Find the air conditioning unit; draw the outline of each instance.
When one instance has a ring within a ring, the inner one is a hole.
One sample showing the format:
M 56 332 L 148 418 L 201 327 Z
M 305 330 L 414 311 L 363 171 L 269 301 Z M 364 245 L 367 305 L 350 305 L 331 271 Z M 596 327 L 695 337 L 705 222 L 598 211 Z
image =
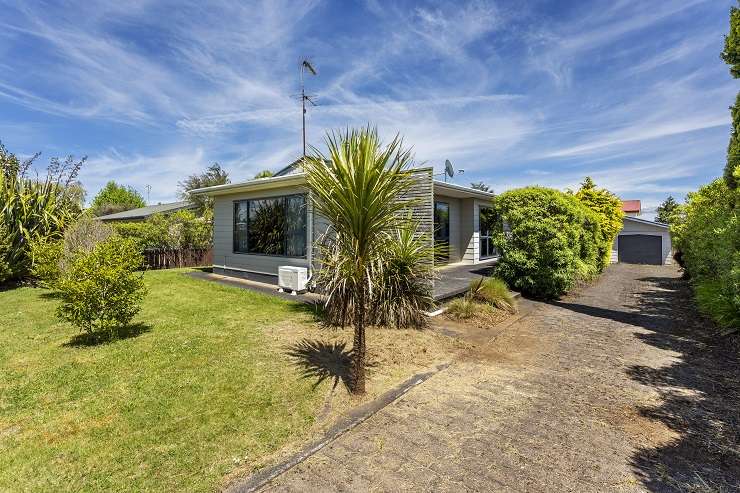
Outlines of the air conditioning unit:
M 278 280 L 279 292 L 283 292 L 287 290 L 291 292 L 291 294 L 296 295 L 297 293 L 306 291 L 308 279 L 308 269 L 304 267 L 286 266 L 280 266 L 279 271 Z

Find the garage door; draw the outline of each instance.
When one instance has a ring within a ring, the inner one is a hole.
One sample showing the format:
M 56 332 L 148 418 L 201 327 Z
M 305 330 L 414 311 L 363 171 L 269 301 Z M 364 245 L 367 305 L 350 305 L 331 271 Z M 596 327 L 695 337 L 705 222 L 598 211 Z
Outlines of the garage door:
M 648 264 L 663 265 L 662 252 L 662 237 L 653 235 L 620 235 L 618 238 L 618 256 L 619 262 L 638 264 Z

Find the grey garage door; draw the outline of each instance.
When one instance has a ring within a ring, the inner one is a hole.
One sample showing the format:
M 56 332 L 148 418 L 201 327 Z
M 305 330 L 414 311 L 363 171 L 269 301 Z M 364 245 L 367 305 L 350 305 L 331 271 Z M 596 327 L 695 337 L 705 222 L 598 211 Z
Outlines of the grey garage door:
M 618 258 L 619 262 L 638 264 L 647 264 L 662 265 L 662 237 L 653 235 L 620 235 L 618 239 Z

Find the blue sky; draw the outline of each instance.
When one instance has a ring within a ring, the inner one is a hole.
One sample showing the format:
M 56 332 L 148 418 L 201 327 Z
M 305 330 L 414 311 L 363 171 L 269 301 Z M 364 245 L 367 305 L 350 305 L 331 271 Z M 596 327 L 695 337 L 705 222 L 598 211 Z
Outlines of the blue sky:
M 81 177 L 90 197 L 110 178 L 144 191 L 151 184 L 151 202 L 175 199 L 177 181 L 217 160 L 230 172 L 233 182 L 249 178 L 262 169 L 277 169 L 301 155 L 300 110 L 297 99 L 299 59 L 309 55 L 320 74 L 307 81 L 320 106 L 309 109 L 309 143 L 320 146 L 326 129 L 374 123 L 386 139 L 399 132 L 414 149 L 417 162 L 441 168 L 445 158 L 467 171 L 455 183 L 483 180 L 498 191 L 534 183 L 563 189 L 576 186 L 586 174 L 624 198 L 638 198 L 652 208 L 670 193 L 678 198 L 721 174 L 730 127 L 729 108 L 739 87 L 720 59 L 731 0 L 492 1 L 446 2 L 317 1 L 209 2 L 4 2 L 0 2 L 0 138 L 11 151 L 24 156 L 42 150 L 42 165 L 50 156 L 72 154 L 90 156 Z

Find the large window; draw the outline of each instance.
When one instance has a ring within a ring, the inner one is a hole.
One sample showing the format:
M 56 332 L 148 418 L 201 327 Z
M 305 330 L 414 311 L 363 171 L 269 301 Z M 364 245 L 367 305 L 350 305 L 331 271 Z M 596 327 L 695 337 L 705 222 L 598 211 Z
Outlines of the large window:
M 307 228 L 306 195 L 291 195 L 281 197 L 245 200 L 234 202 L 234 225 L 233 252 L 296 257 L 305 257 L 307 244 Z
M 479 237 L 480 245 L 480 258 L 492 257 L 498 255 L 498 253 L 493 245 L 492 237 L 495 223 L 492 209 L 488 207 L 481 207 L 479 210 L 479 229 L 480 233 Z

